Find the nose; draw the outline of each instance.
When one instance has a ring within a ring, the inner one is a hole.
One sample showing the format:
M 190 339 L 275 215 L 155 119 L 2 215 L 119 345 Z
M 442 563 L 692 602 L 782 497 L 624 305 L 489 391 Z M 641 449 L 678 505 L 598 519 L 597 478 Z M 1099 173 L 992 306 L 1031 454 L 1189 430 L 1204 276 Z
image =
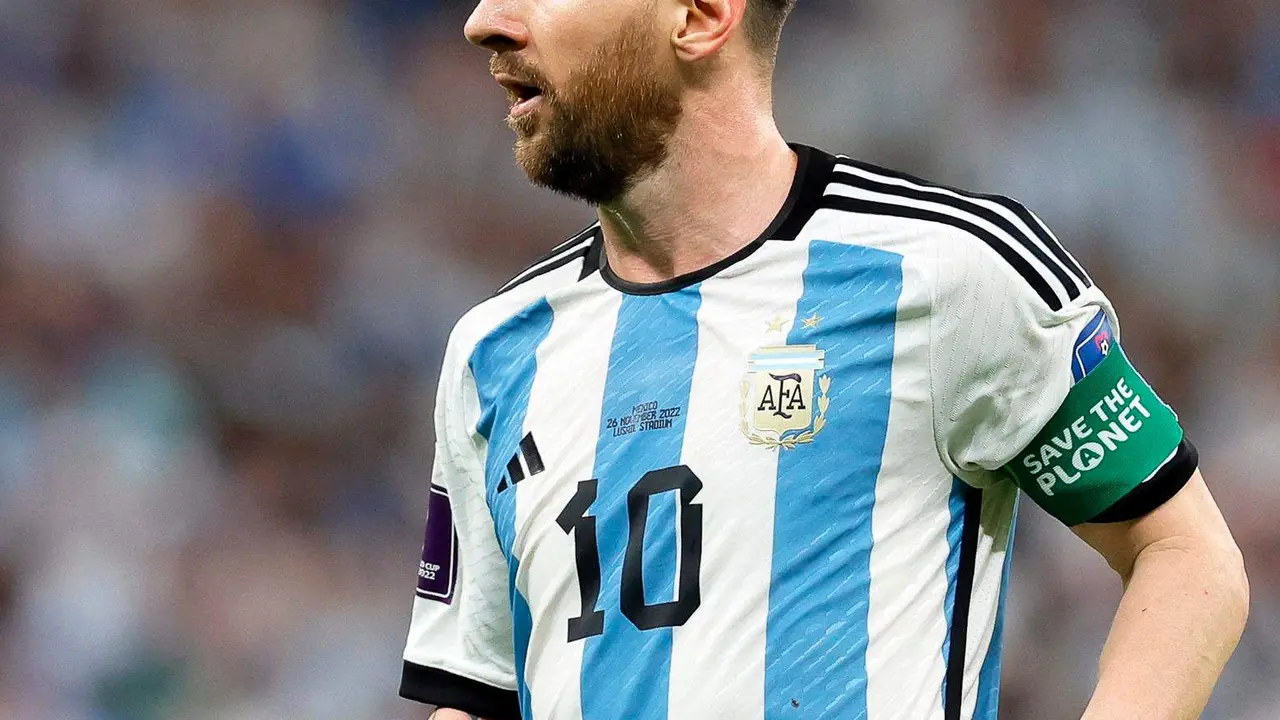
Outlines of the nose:
M 518 18 L 513 0 L 480 0 L 465 24 L 464 33 L 470 43 L 494 52 L 514 51 L 523 49 L 528 43 L 528 30 Z

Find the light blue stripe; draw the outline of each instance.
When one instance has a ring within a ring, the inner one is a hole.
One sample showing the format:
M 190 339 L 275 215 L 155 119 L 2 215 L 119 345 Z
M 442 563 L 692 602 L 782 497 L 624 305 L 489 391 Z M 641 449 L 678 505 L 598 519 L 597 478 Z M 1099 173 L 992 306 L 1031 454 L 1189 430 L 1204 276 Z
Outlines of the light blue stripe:
M 516 580 L 519 570 L 519 558 L 512 558 L 509 564 L 509 586 L 511 590 L 512 619 L 513 627 L 513 643 L 519 700 L 523 720 L 533 720 L 530 689 L 526 680 L 526 662 L 532 627 L 532 612 L 525 597 L 516 589 Z
M 811 444 L 779 450 L 771 582 L 765 660 L 765 718 L 858 718 L 866 716 L 866 658 L 873 506 L 889 414 L 896 314 L 902 287 L 901 256 L 873 249 L 815 240 L 810 246 L 804 286 L 787 344 L 815 344 L 825 351 L 826 373 L 831 379 L 827 425 Z M 799 318 L 820 317 L 817 329 L 804 328 Z
M 996 621 L 992 639 L 979 674 L 978 698 L 973 720 L 995 720 L 998 716 L 998 707 L 1001 682 L 1004 621 L 1007 608 L 1007 598 L 1017 518 L 1018 500 L 1015 498 L 1008 538 L 1006 547 Z
M 946 621 L 946 632 L 941 649 L 944 671 L 942 685 L 942 706 L 945 711 L 947 687 L 947 671 L 950 659 L 951 635 L 954 613 L 965 514 L 967 485 L 957 478 L 953 478 L 949 501 L 950 518 L 947 530 L 947 539 L 949 549 L 945 567 L 947 582 L 947 589 L 944 606 L 944 613 Z
M 599 482 L 597 498 L 591 509 L 597 523 L 602 572 L 599 608 L 605 613 L 604 634 L 586 639 L 582 666 L 582 711 L 584 720 L 666 720 L 672 640 L 670 627 L 641 631 L 619 611 L 622 572 L 629 531 L 627 493 L 648 471 L 679 465 L 698 340 L 696 315 L 702 301 L 698 285 L 673 293 L 654 296 L 625 296 L 620 307 L 610 357 L 594 471 Z M 644 595 L 648 603 L 669 601 L 675 598 L 676 513 L 674 492 L 652 497 L 644 541 Z M 671 428 L 641 431 L 615 438 L 606 420 L 630 416 L 635 406 L 656 401 L 659 408 L 682 407 Z
M 537 371 L 536 351 L 551 331 L 553 312 L 546 300 L 539 300 L 501 325 L 478 343 L 470 359 L 470 366 L 476 382 L 481 414 L 477 429 L 489 442 L 485 473 L 486 495 L 500 546 L 508 562 L 516 673 L 523 718 L 532 720 L 528 688 L 525 678 L 525 665 L 532 624 L 531 612 L 526 600 L 515 586 L 520 563 L 513 550 L 516 532 L 516 506 L 519 486 L 512 486 L 502 493 L 497 490 L 508 461 L 516 452 L 525 432 L 524 426 L 534 379 Z

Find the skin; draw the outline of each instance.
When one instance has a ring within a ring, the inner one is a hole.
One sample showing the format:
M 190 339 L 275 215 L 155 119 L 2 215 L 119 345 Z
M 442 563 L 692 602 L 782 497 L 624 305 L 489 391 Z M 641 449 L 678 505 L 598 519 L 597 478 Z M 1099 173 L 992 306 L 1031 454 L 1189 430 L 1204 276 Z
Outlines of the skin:
M 577 0 L 482 0 L 465 26 L 469 41 L 495 53 L 503 64 L 515 63 L 534 69 L 557 90 L 572 86 L 574 71 L 588 62 L 596 44 L 583 42 L 583 38 L 608 38 L 642 11 L 651 16 L 649 48 L 635 59 L 662 85 L 675 86 L 682 114 L 666 141 L 667 160 L 656 167 L 641 168 L 622 194 L 596 202 L 605 237 L 605 255 L 613 273 L 630 282 L 655 282 L 699 269 L 738 250 L 766 228 L 787 196 L 797 160 L 777 129 L 772 116 L 769 71 L 739 30 L 747 0 L 629 0 L 625 2 L 587 3 Z M 517 128 L 517 158 L 556 122 L 545 104 L 534 128 Z
M 702 268 L 736 252 L 765 229 L 786 199 L 797 161 L 773 123 L 771 88 L 772 60 L 750 47 L 741 28 L 747 0 L 629 0 L 603 3 L 580 0 L 481 0 L 465 26 L 466 37 L 494 54 L 494 69 L 548 87 L 548 97 L 530 115 L 509 121 L 517 135 L 516 160 L 535 181 L 594 203 L 604 231 L 605 256 L 613 272 L 624 280 L 640 283 L 660 282 Z M 1239 550 L 1198 470 L 1186 487 L 1164 505 L 1139 520 L 1124 523 L 1079 525 L 1072 530 L 1106 559 L 1126 587 L 1100 660 L 1098 686 L 1083 716 L 1089 720 L 1198 718 L 1243 629 L 1248 611 L 1248 584 Z M 589 198 L 593 188 L 557 187 L 537 172 L 567 130 L 557 113 L 597 113 L 588 119 L 602 128 L 617 120 L 590 103 L 605 99 L 639 113 L 649 104 L 625 105 L 641 91 L 673 96 L 680 110 L 670 124 L 632 125 L 625 131 L 661 143 L 657 161 L 644 152 L 600 138 L 620 180 L 611 191 Z M 638 64 L 640 72 L 608 71 L 601 58 L 619 60 L 619 48 L 627 63 Z M 469 720 L 466 713 L 441 708 L 434 720 Z M 593 72 L 618 72 L 592 89 L 589 80 Z M 627 92 L 609 96 L 610 85 L 622 85 Z M 620 46 L 620 27 L 633 33 Z
M 668 145 L 683 115 L 678 83 L 671 76 L 649 72 L 658 42 L 652 8 L 639 7 L 591 48 L 563 81 L 551 81 L 537 66 L 515 54 L 496 53 L 491 59 L 491 73 L 508 88 L 513 109 L 508 123 L 517 136 L 515 155 L 518 164 L 534 183 L 596 205 L 612 202 L 625 193 L 638 177 L 657 168 L 667 156 Z M 528 113 L 514 104 L 536 91 L 535 110 Z
M 1233 652 L 1248 618 L 1249 589 L 1242 556 L 1199 470 L 1176 496 L 1142 519 L 1126 523 L 1078 525 L 1072 531 L 1101 554 L 1122 579 L 1125 589 L 1100 659 L 1098 685 L 1083 717 L 1087 720 L 1118 718 L 1182 719 L 1199 717 L 1225 664 Z

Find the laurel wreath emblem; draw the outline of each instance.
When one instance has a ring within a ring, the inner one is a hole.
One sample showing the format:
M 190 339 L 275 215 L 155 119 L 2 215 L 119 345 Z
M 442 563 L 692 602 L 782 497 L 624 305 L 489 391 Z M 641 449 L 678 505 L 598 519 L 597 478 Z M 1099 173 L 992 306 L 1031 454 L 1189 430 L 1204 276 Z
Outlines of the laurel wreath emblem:
M 814 421 L 812 429 L 793 435 L 775 438 L 758 434 L 752 431 L 747 419 L 748 415 L 747 400 L 750 394 L 750 381 L 744 378 L 741 384 L 740 423 L 740 430 L 751 444 L 764 446 L 774 450 L 778 448 L 793 449 L 798 445 L 811 443 L 824 428 L 830 401 L 829 396 L 831 377 L 823 374 L 818 379 L 820 394 L 817 399 L 818 413 Z

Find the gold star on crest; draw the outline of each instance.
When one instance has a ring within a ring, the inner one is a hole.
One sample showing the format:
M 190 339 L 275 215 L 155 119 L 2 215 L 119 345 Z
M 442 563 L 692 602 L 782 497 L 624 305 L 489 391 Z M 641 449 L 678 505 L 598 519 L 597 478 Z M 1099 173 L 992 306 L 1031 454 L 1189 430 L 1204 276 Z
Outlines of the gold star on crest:
M 810 317 L 801 319 L 803 327 L 807 329 L 818 329 L 818 324 L 824 319 L 815 312 Z
M 790 321 L 781 317 L 775 317 L 767 322 L 767 332 L 782 332 L 784 328 Z

